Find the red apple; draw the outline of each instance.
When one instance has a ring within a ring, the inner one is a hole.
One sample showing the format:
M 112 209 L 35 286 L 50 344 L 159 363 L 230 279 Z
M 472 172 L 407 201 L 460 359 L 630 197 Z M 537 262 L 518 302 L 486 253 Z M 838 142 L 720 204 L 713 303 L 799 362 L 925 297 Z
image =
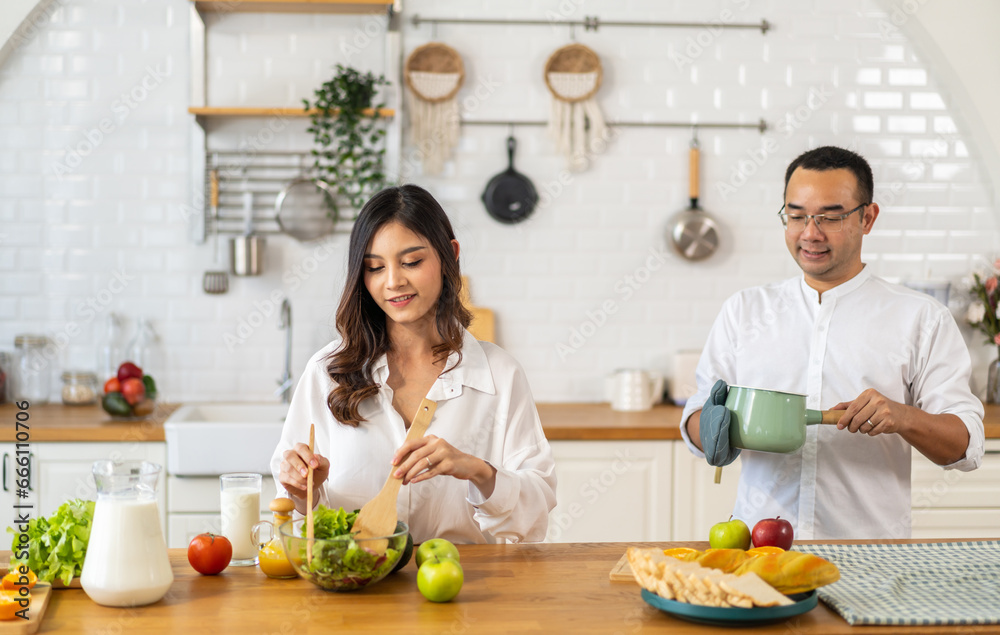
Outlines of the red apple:
M 760 520 L 756 523 L 752 531 L 752 541 L 754 547 L 773 546 L 786 550 L 790 549 L 793 543 L 793 527 L 789 521 L 777 517 Z

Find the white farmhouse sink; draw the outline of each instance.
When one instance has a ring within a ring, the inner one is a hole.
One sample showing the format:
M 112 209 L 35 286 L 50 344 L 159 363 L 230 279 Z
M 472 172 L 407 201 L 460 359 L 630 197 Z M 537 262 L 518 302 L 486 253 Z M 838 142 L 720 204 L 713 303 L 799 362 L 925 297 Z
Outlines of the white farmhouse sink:
M 207 403 L 182 406 L 164 422 L 167 453 L 167 473 L 178 476 L 197 476 L 216 475 L 232 472 L 256 472 L 267 476 L 270 472 L 270 459 L 279 440 L 288 405 L 271 403 Z

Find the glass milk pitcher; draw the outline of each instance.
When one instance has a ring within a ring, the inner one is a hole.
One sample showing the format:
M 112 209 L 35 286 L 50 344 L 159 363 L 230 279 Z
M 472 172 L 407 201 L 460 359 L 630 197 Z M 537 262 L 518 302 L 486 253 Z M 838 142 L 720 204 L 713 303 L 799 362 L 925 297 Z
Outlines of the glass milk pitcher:
M 160 465 L 146 461 L 116 461 L 104 460 L 93 463 L 93 472 L 98 494 L 90 537 L 81 577 L 81 586 L 91 600 L 101 605 L 113 607 L 133 607 L 154 603 L 163 597 L 174 580 L 161 527 L 156 497 L 157 480 L 162 470 Z

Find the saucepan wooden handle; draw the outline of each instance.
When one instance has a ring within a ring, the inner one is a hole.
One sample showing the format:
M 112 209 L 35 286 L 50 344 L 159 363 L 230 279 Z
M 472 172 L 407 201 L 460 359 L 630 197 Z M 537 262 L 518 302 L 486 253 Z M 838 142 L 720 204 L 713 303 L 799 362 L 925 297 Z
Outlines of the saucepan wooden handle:
M 822 417 L 821 424 L 837 424 L 845 412 L 844 410 L 826 410 L 822 412 Z

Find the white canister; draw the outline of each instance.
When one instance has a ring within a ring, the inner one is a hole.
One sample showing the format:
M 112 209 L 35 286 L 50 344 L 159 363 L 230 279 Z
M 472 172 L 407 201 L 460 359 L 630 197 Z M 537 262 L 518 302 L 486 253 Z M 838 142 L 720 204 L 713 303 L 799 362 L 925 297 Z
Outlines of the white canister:
M 641 411 L 651 409 L 653 405 L 660 402 L 662 395 L 664 383 L 664 377 L 657 373 L 639 369 L 618 369 L 606 379 L 606 388 L 612 409 L 618 411 Z

